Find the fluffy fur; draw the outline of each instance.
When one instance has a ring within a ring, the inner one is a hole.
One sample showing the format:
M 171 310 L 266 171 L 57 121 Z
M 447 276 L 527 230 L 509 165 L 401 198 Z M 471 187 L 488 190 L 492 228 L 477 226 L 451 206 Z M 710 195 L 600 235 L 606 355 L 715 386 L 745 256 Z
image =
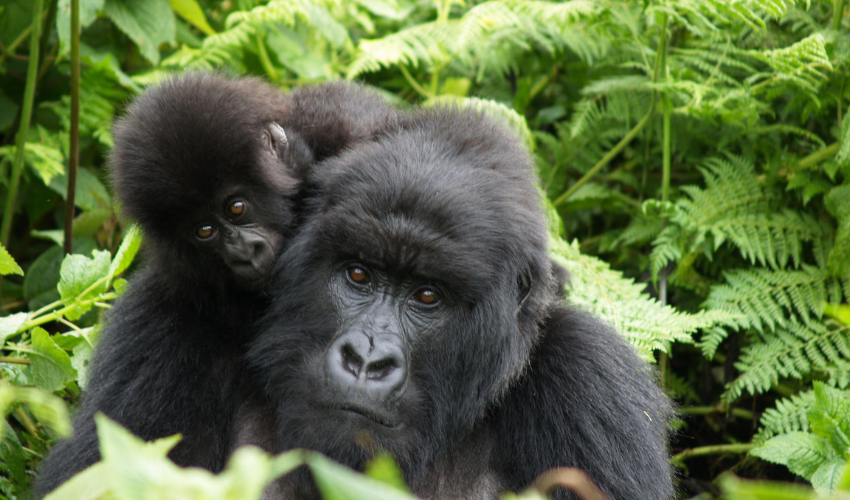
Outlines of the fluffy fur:
M 278 262 L 272 288 L 273 302 L 247 358 L 265 383 L 265 397 L 275 402 L 277 452 L 300 446 L 318 451 L 359 470 L 377 450 L 389 451 L 398 461 L 414 493 L 423 498 L 495 499 L 501 491 L 525 488 L 539 474 L 554 466 L 582 467 L 614 499 L 668 499 L 673 491 L 666 446 L 671 404 L 655 384 L 652 372 L 610 327 L 565 303 L 560 289 L 565 276 L 548 261 L 546 224 L 538 200 L 531 160 L 515 135 L 474 112 L 442 109 L 411 114 L 394 131 L 326 162 L 313 179 L 318 193 L 304 225 Z M 318 498 L 306 473 L 284 477 L 268 496 L 303 499 Z M 398 345 L 404 353 L 375 363 L 405 380 L 386 389 L 384 370 L 354 380 L 379 350 L 393 351 Z M 336 369 L 332 356 L 340 339 L 368 337 L 370 349 L 349 355 L 343 370 Z M 435 291 L 440 300 L 433 305 L 417 302 L 421 290 Z M 350 387 L 337 381 L 352 373 Z
M 218 252 L 200 247 L 192 240 L 196 211 L 216 213 L 223 209 L 221 203 L 235 188 L 253 207 L 249 227 L 283 243 L 275 250 L 281 250 L 297 221 L 302 195 L 298 184 L 314 162 L 338 153 L 360 141 L 370 140 L 379 130 L 394 123 L 394 112 L 379 96 L 354 84 L 336 83 L 298 90 L 286 95 L 256 79 L 234 79 L 214 74 L 192 74 L 167 80 L 138 98 L 115 127 L 112 180 L 124 212 L 143 226 L 147 265 L 132 278 L 129 289 L 110 312 L 93 363 L 84 400 L 74 420 L 74 438 L 57 444 L 44 462 L 36 489 L 40 497 L 100 458 L 93 413 L 101 411 L 147 441 L 181 432 L 183 440 L 169 455 L 179 464 L 220 470 L 231 448 L 233 415 L 242 400 L 252 392 L 241 357 L 255 331 L 249 326 L 268 303 L 260 288 L 243 286 Z M 272 121 L 282 127 L 288 139 L 269 151 L 266 133 Z

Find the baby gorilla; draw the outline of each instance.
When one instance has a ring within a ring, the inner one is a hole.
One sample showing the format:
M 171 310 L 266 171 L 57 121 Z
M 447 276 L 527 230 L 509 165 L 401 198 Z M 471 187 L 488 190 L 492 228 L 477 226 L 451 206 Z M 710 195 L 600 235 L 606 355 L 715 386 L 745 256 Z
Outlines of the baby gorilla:
M 277 451 L 300 447 L 316 450 L 359 470 L 378 451 L 388 451 L 398 462 L 413 492 L 422 498 L 496 499 L 501 491 L 525 488 L 543 471 L 560 465 L 583 468 L 612 499 L 670 499 L 673 489 L 666 448 L 670 403 L 653 381 L 652 372 L 611 328 L 565 302 L 547 256 L 547 232 L 529 157 L 517 137 L 478 113 L 444 109 L 417 113 L 403 119 L 400 128 L 326 162 L 314 180 L 319 190 L 303 226 L 279 261 L 271 291 L 274 300 L 248 358 L 266 383 L 266 396 L 275 403 Z M 319 498 L 306 473 L 281 478 L 271 496 L 301 499 Z M 565 490 L 557 498 L 573 498 Z
M 298 184 L 314 162 L 333 155 L 358 142 L 372 139 L 379 130 L 394 123 L 395 112 L 378 96 L 354 84 L 327 84 L 286 94 L 255 79 L 230 79 L 216 74 L 191 74 L 165 81 L 136 100 L 115 127 L 112 179 L 124 212 L 139 222 L 145 233 L 147 264 L 131 281 L 130 288 L 110 312 L 90 374 L 83 404 L 74 420 L 74 438 L 57 444 L 43 464 L 37 490 L 41 496 L 100 458 L 93 413 L 101 411 L 147 441 L 181 432 L 183 439 L 170 455 L 178 464 L 220 470 L 233 444 L 232 418 L 241 400 L 252 392 L 241 356 L 255 331 L 250 326 L 268 302 L 261 288 L 296 223 L 302 195 Z

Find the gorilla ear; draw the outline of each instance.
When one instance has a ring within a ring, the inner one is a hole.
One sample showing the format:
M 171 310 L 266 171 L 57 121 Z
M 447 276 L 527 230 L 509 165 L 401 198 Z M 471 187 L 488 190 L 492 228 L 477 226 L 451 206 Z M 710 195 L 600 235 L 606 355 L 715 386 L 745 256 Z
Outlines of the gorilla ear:
M 275 122 L 271 122 L 267 127 L 263 134 L 263 144 L 267 151 L 275 158 L 280 158 L 284 149 L 288 147 L 288 139 L 284 130 L 280 125 Z
M 520 273 L 517 279 L 518 293 L 518 306 L 517 313 L 521 310 L 531 293 L 533 287 L 531 278 L 527 269 Z

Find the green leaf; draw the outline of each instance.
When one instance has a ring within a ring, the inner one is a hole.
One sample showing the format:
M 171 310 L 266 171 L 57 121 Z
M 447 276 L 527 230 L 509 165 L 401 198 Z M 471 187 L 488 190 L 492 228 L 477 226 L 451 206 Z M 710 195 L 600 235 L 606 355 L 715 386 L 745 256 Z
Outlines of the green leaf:
M 0 275 L 7 275 L 11 274 L 24 275 L 23 271 L 6 249 L 1 243 L 0 245 Z
M 827 440 L 838 454 L 844 455 L 850 452 L 850 400 L 841 391 L 825 385 L 818 380 L 813 383 L 816 402 L 807 414 L 812 432 L 816 435 Z
M 316 483 L 325 500 L 414 500 L 413 496 L 394 487 L 385 484 L 367 476 L 363 475 L 320 455 L 312 453 L 308 455 L 307 462 Z
M 811 483 L 818 492 L 826 494 L 833 492 L 839 485 L 845 468 L 847 463 L 842 457 L 837 459 L 827 462 L 820 466 L 811 479 Z
M 0 347 L 5 343 L 5 338 L 14 333 L 25 323 L 28 316 L 26 313 L 16 313 L 11 315 L 3 317 L 0 317 Z
M 67 353 L 58 347 L 46 331 L 39 327 L 32 329 L 32 348 L 34 352 L 30 357 L 31 361 L 30 368 L 34 384 L 45 391 L 52 392 L 63 388 L 66 383 L 77 379 L 77 372 L 73 367 Z
M 216 33 L 214 29 L 210 26 L 205 17 L 201 7 L 196 0 L 170 0 L 170 4 L 175 12 L 207 35 L 211 35 Z
M 399 19 L 399 8 L 397 2 L 394 0 L 355 0 L 356 3 L 364 7 L 374 14 L 383 17 L 390 19 Z
M 59 53 L 64 56 L 70 49 L 70 31 L 71 17 L 70 6 L 71 0 L 59 0 L 57 5 L 56 22 L 56 29 L 61 48 Z M 80 0 L 79 7 L 79 19 L 81 31 L 93 23 L 96 19 L 96 13 L 103 8 L 104 0 Z
M 838 456 L 825 439 L 806 432 L 792 432 L 769 439 L 763 446 L 754 449 L 749 453 L 770 462 L 786 465 L 794 473 L 810 481 L 814 473 L 825 463 L 838 458 Z
M 4 472 L 11 480 L 14 485 L 21 487 L 27 484 L 24 450 L 16 434 L 8 422 L 4 418 L 0 433 L 0 471 Z
M 26 164 L 30 166 L 41 178 L 46 185 L 56 178 L 56 177 L 65 173 L 64 158 L 61 151 L 57 148 L 43 144 L 31 142 L 26 142 L 24 152 L 24 157 Z M 0 157 L 14 158 L 16 145 L 0 146 Z
M 403 473 L 389 453 L 382 452 L 370 460 L 367 465 L 364 472 L 367 476 L 405 492 L 409 491 L 403 477 Z
M 107 190 L 96 174 L 91 170 L 87 168 L 79 168 L 75 196 L 75 206 L 88 211 L 92 211 L 100 209 L 110 209 L 111 205 L 111 199 Z M 63 174 L 52 178 L 48 185 L 53 190 L 61 195 L 63 199 L 67 197 L 67 176 Z
M 138 225 L 133 224 L 125 233 L 124 238 L 110 265 L 108 273 L 109 278 L 106 285 L 107 289 L 114 278 L 124 272 L 132 262 L 139 249 L 142 239 L 141 230 Z
M 108 471 L 106 465 L 102 462 L 98 462 L 79 473 L 74 476 L 48 495 L 44 497 L 44 500 L 95 500 L 108 497 L 103 496 L 109 491 L 108 487 L 109 481 Z
M 784 482 L 754 481 L 741 480 L 730 473 L 723 476 L 719 481 L 726 500 L 815 500 L 817 497 L 811 489 L 806 486 Z
M 93 251 L 91 259 L 79 254 L 67 255 L 63 260 L 60 272 L 60 280 L 57 287 L 63 300 L 73 298 L 77 299 L 77 307 L 66 311 L 65 316 L 70 320 L 77 320 L 90 309 L 93 305 L 80 303 L 81 300 L 106 292 L 107 288 L 107 278 L 111 261 L 109 251 Z M 101 280 L 100 284 L 93 286 Z
M 117 27 L 136 43 L 142 56 L 154 65 L 159 64 L 160 56 L 159 46 L 163 43 L 173 44 L 175 39 L 176 27 L 174 15 L 168 0 L 105 0 L 104 10 Z
M 73 219 L 73 234 L 79 237 L 92 236 L 102 227 L 104 223 L 112 217 L 112 211 L 108 209 L 98 209 L 83 212 Z

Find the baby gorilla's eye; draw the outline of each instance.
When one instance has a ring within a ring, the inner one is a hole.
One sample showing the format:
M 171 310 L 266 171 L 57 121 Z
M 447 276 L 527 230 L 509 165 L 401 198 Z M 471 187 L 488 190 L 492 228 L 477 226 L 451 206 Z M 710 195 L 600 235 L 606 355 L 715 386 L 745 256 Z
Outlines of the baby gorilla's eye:
M 413 298 L 418 302 L 425 305 L 431 305 L 435 304 L 440 300 L 437 294 L 434 290 L 427 288 L 423 288 L 416 292 Z
M 245 202 L 241 200 L 235 200 L 229 205 L 228 210 L 231 215 L 236 215 L 236 216 L 240 215 L 244 212 L 245 208 Z
M 369 284 L 371 280 L 366 270 L 359 266 L 353 265 L 347 269 L 348 278 L 357 284 L 364 285 Z
M 210 238 L 213 234 L 215 230 L 213 226 L 209 225 L 204 225 L 196 228 L 196 236 L 201 239 L 206 239 Z

